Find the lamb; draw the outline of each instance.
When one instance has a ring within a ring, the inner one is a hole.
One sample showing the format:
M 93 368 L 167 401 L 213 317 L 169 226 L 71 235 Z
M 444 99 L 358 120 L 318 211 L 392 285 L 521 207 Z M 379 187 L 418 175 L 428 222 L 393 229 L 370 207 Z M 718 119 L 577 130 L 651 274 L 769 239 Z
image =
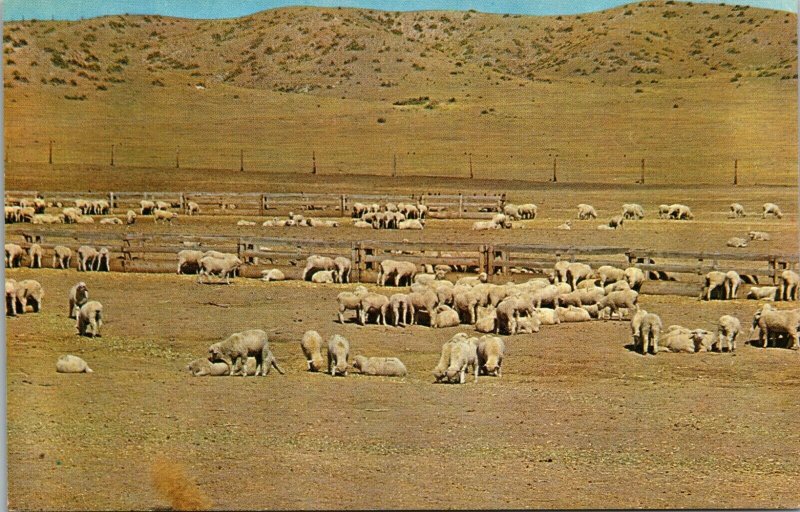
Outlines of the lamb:
M 734 248 L 744 248 L 748 246 L 748 240 L 738 237 L 732 237 L 727 240 L 726 246 Z
M 779 288 L 776 286 L 768 286 L 758 287 L 753 286 L 749 290 L 747 294 L 747 299 L 763 300 L 767 300 L 771 301 L 780 299 L 779 292 Z
M 396 261 L 388 259 L 380 262 L 380 268 L 377 280 L 377 284 L 381 286 L 385 286 L 389 279 L 393 277 L 394 286 L 400 286 L 404 283 L 412 283 L 417 271 L 417 267 L 415 263 L 404 261 Z
M 485 335 L 479 339 L 477 347 L 478 366 L 481 373 L 485 375 L 493 375 L 498 377 L 502 377 L 502 366 L 505 350 L 505 346 L 504 342 L 500 337 Z
M 334 270 L 330 270 L 328 271 L 319 271 L 313 274 L 311 280 L 313 283 L 322 284 L 332 284 L 337 282 L 338 278 L 338 271 Z
M 100 336 L 100 329 L 102 326 L 103 307 L 101 303 L 97 301 L 88 301 L 81 306 L 77 313 L 76 324 L 76 328 L 80 336 L 84 336 L 91 335 L 92 338 Z
M 323 359 L 321 353 L 321 348 L 323 343 L 323 339 L 317 331 L 309 330 L 304 333 L 300 344 L 307 363 L 307 370 L 313 372 L 317 372 L 323 369 Z
M 780 209 L 777 204 L 771 203 L 764 203 L 762 207 L 763 212 L 762 214 L 762 218 L 767 218 L 768 215 L 782 219 L 783 215 Z
M 609 313 L 609 318 L 613 318 L 613 314 L 616 312 L 620 321 L 622 317 L 621 309 L 626 309 L 630 312 L 635 309 L 635 307 L 638 301 L 638 293 L 633 290 L 625 290 L 612 292 L 605 296 L 597 303 L 599 310 L 603 312 L 604 316 L 607 310 Z
M 328 342 L 328 350 L 327 354 L 328 364 L 328 372 L 334 377 L 337 373 L 346 377 L 348 364 L 350 343 L 347 339 L 340 335 L 336 334 L 331 337 Z
M 262 281 L 268 282 L 273 281 L 282 281 L 286 279 L 284 274 L 281 270 L 273 268 L 268 270 L 262 270 L 261 275 L 262 273 Z
M 354 369 L 359 371 L 362 375 L 393 377 L 405 377 L 408 371 L 402 361 L 394 357 L 372 357 L 368 358 L 360 355 L 354 357 L 352 365 Z
M 431 327 L 437 328 L 454 327 L 460 325 L 460 319 L 458 313 L 453 309 L 446 305 L 442 304 L 435 308 L 435 322 L 431 321 Z
M 490 220 L 491 221 L 478 221 L 474 222 L 472 226 L 472 230 L 478 230 L 476 231 L 484 230 L 488 230 L 501 229 L 502 226 Z
M 558 307 L 555 310 L 560 322 L 562 323 L 581 322 L 590 321 L 591 317 L 588 311 L 580 307 L 570 306 L 568 308 Z
M 730 211 L 729 218 L 740 218 L 746 216 L 744 208 L 741 204 L 737 203 L 732 203 L 730 206 Z
M 751 231 L 747 234 L 751 241 L 768 241 L 772 239 L 769 233 L 761 231 Z
M 471 338 L 465 339 L 461 338 L 451 346 L 450 355 L 450 363 L 447 369 L 447 378 L 452 383 L 458 375 L 460 384 L 464 384 L 466 380 L 467 367 L 471 367 L 474 373 L 475 382 L 477 383 L 480 365 L 478 364 L 477 347 L 476 338 Z
M 721 353 L 723 350 L 723 346 L 727 343 L 729 352 L 735 351 L 736 345 L 735 341 L 742 328 L 739 319 L 730 315 L 724 315 L 719 318 L 718 324 L 717 337 L 718 342 L 715 344 Z
M 72 355 L 64 355 L 59 357 L 56 364 L 56 371 L 59 373 L 93 373 L 93 371 L 82 358 Z

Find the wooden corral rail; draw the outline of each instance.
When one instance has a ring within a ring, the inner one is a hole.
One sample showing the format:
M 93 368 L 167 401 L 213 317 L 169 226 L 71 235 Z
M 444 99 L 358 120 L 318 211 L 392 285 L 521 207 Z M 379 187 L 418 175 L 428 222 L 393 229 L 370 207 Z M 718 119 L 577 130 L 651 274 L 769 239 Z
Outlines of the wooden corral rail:
M 224 235 L 184 235 L 172 233 L 136 234 L 97 233 L 80 231 L 19 229 L 15 226 L 7 230 L 7 241 L 16 242 L 26 248 L 32 243 L 38 243 L 46 250 L 61 244 L 76 249 L 79 245 L 107 246 L 125 271 L 145 268 L 156 272 L 166 262 L 174 263 L 176 253 L 184 249 L 213 250 L 237 253 L 245 262 L 255 265 L 302 267 L 306 257 L 312 254 L 349 257 L 353 264 L 353 280 L 359 281 L 371 280 L 381 261 L 391 259 L 431 265 L 448 265 L 472 272 L 485 272 L 490 276 L 517 272 L 540 273 L 551 269 L 556 260 L 580 261 L 594 266 L 612 265 L 622 268 L 634 264 L 644 270 L 683 274 L 702 275 L 712 270 L 734 270 L 741 274 L 749 274 L 768 278 L 775 282 L 783 269 L 797 268 L 797 255 L 777 254 L 751 254 L 741 253 L 658 251 L 617 247 L 580 247 L 525 244 L 495 244 L 375 241 L 369 240 L 355 242 L 266 237 L 239 237 Z
M 119 213 L 129 209 L 138 211 L 141 200 L 164 201 L 180 211 L 187 212 L 189 202 L 197 202 L 202 214 L 268 215 L 270 211 L 316 211 L 328 216 L 349 216 L 353 203 L 378 204 L 408 202 L 421 202 L 429 206 L 431 215 L 464 218 L 483 218 L 479 213 L 505 204 L 505 193 L 493 194 L 443 194 L 433 193 L 404 195 L 390 194 L 263 193 L 259 192 L 242 193 L 226 192 L 68 192 L 46 191 L 5 191 L 5 199 L 41 196 L 52 203 L 60 203 L 64 206 L 72 206 L 77 199 L 107 199 L 113 208 Z

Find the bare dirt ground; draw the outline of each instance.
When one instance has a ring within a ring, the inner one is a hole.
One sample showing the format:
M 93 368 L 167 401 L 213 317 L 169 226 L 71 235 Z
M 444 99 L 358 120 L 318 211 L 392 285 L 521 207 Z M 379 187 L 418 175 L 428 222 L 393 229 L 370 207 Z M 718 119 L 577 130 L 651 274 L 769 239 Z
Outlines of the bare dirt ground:
M 293 282 L 267 284 L 242 278 L 232 286 L 197 285 L 193 276 L 122 274 L 79 274 L 69 271 L 19 269 L 7 271 L 11 278 L 38 278 L 47 291 L 43 313 L 8 319 L 8 420 L 10 503 L 16 509 L 145 509 L 165 506 L 148 482 L 149 465 L 159 453 L 184 463 L 219 509 L 307 508 L 638 507 L 797 507 L 799 502 L 791 479 L 800 471 L 795 424 L 800 416 L 798 353 L 783 349 L 759 349 L 740 341 L 736 354 L 638 356 L 626 348 L 630 336 L 628 322 L 608 321 L 545 327 L 538 334 L 507 337 L 508 353 L 502 379 L 487 377 L 463 386 L 432 384 L 431 370 L 436 364 L 441 344 L 458 331 L 473 332 L 470 327 L 435 330 L 424 327 L 399 328 L 335 323 L 335 295 L 348 285 L 324 286 Z M 247 328 L 271 329 L 272 350 L 288 374 L 258 378 L 193 378 L 181 370 L 190 359 L 204 356 L 208 344 Z M 325 337 L 339 332 L 352 341 L 352 354 L 401 357 L 411 373 L 404 379 L 308 374 L 298 344 L 304 330 L 316 329 Z M 733 313 L 747 323 L 757 305 L 751 301 L 698 303 L 696 299 L 643 296 L 642 305 L 671 324 L 710 328 L 721 314 Z M 67 289 L 79 279 L 87 281 L 92 297 L 106 305 L 107 317 L 101 339 L 79 339 L 66 315 Z M 68 352 L 85 358 L 96 372 L 90 375 L 55 374 L 55 359 Z

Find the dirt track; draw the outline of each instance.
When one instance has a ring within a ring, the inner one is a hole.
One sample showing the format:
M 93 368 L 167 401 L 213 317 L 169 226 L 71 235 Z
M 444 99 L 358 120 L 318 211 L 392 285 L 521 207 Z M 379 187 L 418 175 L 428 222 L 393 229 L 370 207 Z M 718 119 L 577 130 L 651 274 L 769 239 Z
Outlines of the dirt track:
M 800 413 L 796 397 L 800 380 L 797 352 L 782 349 L 759 350 L 740 341 L 736 354 L 638 356 L 625 348 L 630 336 L 627 322 L 597 322 L 546 327 L 538 334 L 507 337 L 508 352 L 503 379 L 486 377 L 464 386 L 433 385 L 431 375 L 442 342 L 463 329 L 397 328 L 334 323 L 335 297 L 342 287 L 292 283 L 267 284 L 242 280 L 231 286 L 198 286 L 191 276 L 92 274 L 23 269 L 9 271 L 11 278 L 38 278 L 47 290 L 44 312 L 8 320 L 8 421 L 10 504 L 15 509 L 144 509 L 165 506 L 146 480 L 153 457 L 160 453 L 185 463 L 218 508 L 250 508 L 693 507 L 798 507 L 792 480 L 800 469 L 796 423 Z M 207 345 L 245 327 L 272 330 L 273 351 L 288 373 L 264 378 L 193 378 L 181 370 L 190 359 L 204 356 Z M 351 341 L 353 354 L 399 356 L 411 373 L 403 380 L 351 376 L 342 378 L 306 373 L 298 339 L 306 329 L 345 334 Z M 710 328 L 722 313 L 735 313 L 747 323 L 757 304 L 746 301 L 702 303 L 686 298 L 644 296 L 642 306 L 661 315 L 665 323 Z M 80 278 L 108 311 L 102 339 L 79 339 L 66 315 L 66 290 Z M 64 352 L 83 356 L 96 371 L 91 375 L 55 374 L 55 359 Z

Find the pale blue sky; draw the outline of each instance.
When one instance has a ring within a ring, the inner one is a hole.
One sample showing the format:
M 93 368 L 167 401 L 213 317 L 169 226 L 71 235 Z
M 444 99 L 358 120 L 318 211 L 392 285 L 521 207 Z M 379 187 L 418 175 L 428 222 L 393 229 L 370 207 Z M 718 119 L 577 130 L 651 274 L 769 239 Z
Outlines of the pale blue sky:
M 158 14 L 194 18 L 226 18 L 240 16 L 267 9 L 290 5 L 306 5 L 356 7 L 390 10 L 460 10 L 475 9 L 479 11 L 497 13 L 550 15 L 555 14 L 572 14 L 599 10 L 632 2 L 622 0 L 400 0 L 0 0 L 3 10 L 3 20 L 32 19 L 77 19 L 112 14 Z M 742 4 L 797 12 L 798 0 L 744 0 L 734 1 L 722 0 L 729 4 Z M 694 0 L 698 3 L 719 3 L 720 0 Z

